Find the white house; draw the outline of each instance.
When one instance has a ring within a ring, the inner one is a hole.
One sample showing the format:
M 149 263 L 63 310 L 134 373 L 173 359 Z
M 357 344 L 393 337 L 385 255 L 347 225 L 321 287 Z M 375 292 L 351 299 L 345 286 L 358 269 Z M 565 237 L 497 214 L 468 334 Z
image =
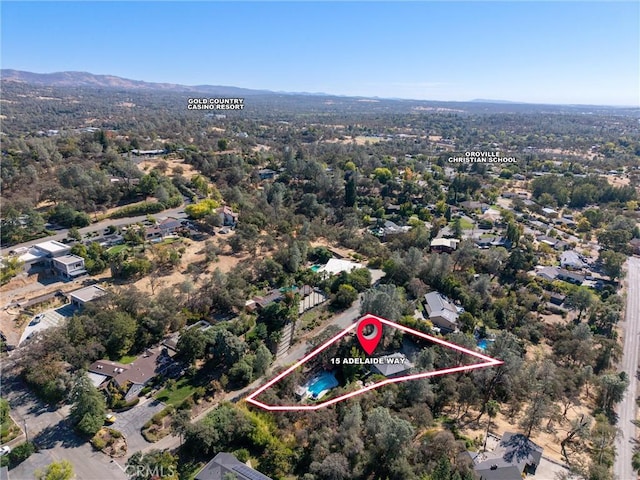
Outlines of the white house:
M 57 257 L 52 260 L 52 265 L 57 274 L 67 279 L 71 279 L 84 274 L 87 273 L 85 266 L 85 262 L 84 258 L 74 255 L 65 255 L 63 256 Z
M 573 250 L 565 251 L 561 254 L 560 264 L 562 268 L 577 270 L 584 269 L 587 265 L 583 258 L 580 254 Z

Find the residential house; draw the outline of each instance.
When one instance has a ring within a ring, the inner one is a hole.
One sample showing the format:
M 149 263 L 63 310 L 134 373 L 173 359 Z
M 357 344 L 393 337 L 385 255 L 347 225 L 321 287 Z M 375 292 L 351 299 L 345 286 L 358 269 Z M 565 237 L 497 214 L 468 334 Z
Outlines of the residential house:
M 480 219 L 486 220 L 490 221 L 494 223 L 498 223 L 501 222 L 502 218 L 502 214 L 500 211 L 493 208 L 488 208 L 480 217 Z
M 557 218 L 558 216 L 558 211 L 548 207 L 544 207 L 541 211 L 547 218 Z
M 564 302 L 566 298 L 566 296 L 559 293 L 552 292 L 549 294 L 550 298 L 550 303 L 557 306 L 561 306 Z
M 401 206 L 396 204 L 389 204 L 384 207 L 385 209 L 385 213 L 388 215 L 400 214 L 401 210 Z
M 88 368 L 88 377 L 96 387 L 106 386 L 109 380 L 113 378 L 128 369 L 129 365 L 119 363 L 114 361 L 106 360 L 99 360 L 92 363 Z
M 557 267 L 552 267 L 546 266 L 548 267 L 543 267 L 538 269 L 536 273 L 536 275 L 541 277 L 547 280 L 551 281 L 555 280 L 558 276 L 559 270 Z
M 68 293 L 68 298 L 72 305 L 82 308 L 86 303 L 90 302 L 107 294 L 108 292 L 103 288 L 96 285 L 91 285 Z
M 547 236 L 548 235 L 540 235 L 535 239 L 540 243 L 542 243 L 547 245 L 553 248 L 555 247 L 559 240 L 555 238 Z
M 271 169 L 265 168 L 257 171 L 260 180 L 269 180 L 275 178 L 277 172 Z
M 474 453 L 468 452 L 474 463 L 474 471 L 481 480 L 520 480 L 528 474 L 534 475 L 542 458 L 543 448 L 534 443 L 522 434 L 509 432 L 505 432 L 497 447 L 491 452 Z
M 174 218 L 170 217 L 166 218 L 159 223 L 158 226 L 163 236 L 171 235 L 175 233 L 183 228 L 181 221 Z
M 226 480 L 230 478 L 237 480 L 272 480 L 272 479 L 243 463 L 238 460 L 233 454 L 222 452 L 216 455 L 206 466 L 195 475 L 194 480 Z
M 23 263 L 25 271 L 29 271 L 34 265 L 41 265 L 45 267 L 53 267 L 53 259 L 67 255 L 71 252 L 71 247 L 60 242 L 56 241 L 47 241 L 34 245 L 29 248 L 16 249 L 15 252 L 18 256 L 19 260 Z
M 340 258 L 331 258 L 327 263 L 318 270 L 319 273 L 324 274 L 328 276 L 336 275 L 344 272 L 348 273 L 356 269 L 365 268 L 365 265 Z
M 396 377 L 406 373 L 414 366 L 403 353 L 398 352 L 393 354 L 379 357 L 380 363 L 372 364 L 371 368 L 372 372 L 381 374 L 388 378 Z
M 265 308 L 269 305 L 273 303 L 278 303 L 284 299 L 284 294 L 278 289 L 273 289 L 264 296 L 257 296 L 252 299 L 253 303 L 250 305 L 246 305 L 249 310 L 257 309 L 261 310 Z
M 76 255 L 64 255 L 52 259 L 52 267 L 57 274 L 66 279 L 72 279 L 87 273 L 85 266 L 85 259 Z
M 570 283 L 577 285 L 582 285 L 586 279 L 585 275 L 580 274 L 563 269 L 559 269 L 558 272 L 557 279 Z
M 147 240 L 151 240 L 159 238 L 162 238 L 162 231 L 158 226 L 154 225 L 145 229 L 145 239 Z
M 478 248 L 485 249 L 492 247 L 502 247 L 507 249 L 511 249 L 512 245 L 511 241 L 505 237 L 499 236 L 501 237 L 486 237 L 476 240 L 476 244 Z
M 450 238 L 437 238 L 432 240 L 430 246 L 431 252 L 446 253 L 451 253 L 456 250 L 459 240 Z
M 146 150 L 142 150 L 135 149 L 131 150 L 131 154 L 138 156 L 156 156 L 165 154 L 168 152 L 164 149 Z
M 245 303 L 245 307 L 248 311 L 261 310 L 273 303 L 278 303 L 284 299 L 286 294 L 290 292 L 299 295 L 301 300 L 301 305 L 304 301 L 304 299 L 316 292 L 309 285 L 305 285 L 300 288 L 296 286 L 288 289 L 283 288 L 279 289 L 274 289 L 270 291 L 264 296 L 257 296 Z M 319 302 L 307 307 L 309 308 L 323 302 Z M 307 303 L 310 304 L 311 300 Z
M 382 227 L 376 230 L 378 235 L 382 237 L 385 241 L 390 239 L 398 235 L 405 234 L 411 230 L 411 226 L 400 226 L 395 223 L 391 221 L 387 220 Z
M 210 323 L 204 320 L 200 320 L 200 321 L 188 326 L 181 331 L 172 333 L 171 335 L 163 340 L 162 344 L 174 352 L 177 352 L 177 344 L 181 335 L 185 333 L 188 330 L 195 328 L 203 332 L 204 332 L 213 326 Z M 172 355 L 170 351 L 169 355 Z
M 477 201 L 467 200 L 468 201 L 461 202 L 460 205 L 463 209 L 469 212 L 479 211 L 484 214 L 490 207 L 490 205 L 486 203 Z
M 587 263 L 583 256 L 574 250 L 570 250 L 568 251 L 564 251 L 561 255 L 560 263 L 561 267 L 566 269 L 573 270 L 580 270 L 587 267 Z
M 436 291 L 434 291 L 424 295 L 424 302 L 423 302 L 427 315 L 427 319 L 442 330 L 448 332 L 456 330 L 459 313 L 458 309 L 447 297 Z
M 120 389 L 126 390 L 125 398 L 126 402 L 132 400 L 153 377 L 165 370 L 165 368 L 171 361 L 170 357 L 159 348 L 147 350 L 130 364 L 123 364 L 106 360 L 101 360 L 94 362 L 87 370 L 97 378 L 101 375 L 107 377 L 105 380 L 110 380 Z
M 230 207 L 225 205 L 217 209 L 217 212 L 220 218 L 222 225 L 225 226 L 235 227 L 237 223 L 238 219 L 238 214 L 233 211 Z

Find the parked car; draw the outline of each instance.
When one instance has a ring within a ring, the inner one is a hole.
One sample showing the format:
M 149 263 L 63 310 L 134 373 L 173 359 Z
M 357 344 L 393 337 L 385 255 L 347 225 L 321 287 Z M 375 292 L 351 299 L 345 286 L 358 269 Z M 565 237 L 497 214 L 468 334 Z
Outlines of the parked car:
M 33 318 L 32 322 L 33 324 L 37 324 L 40 323 L 41 320 L 45 318 L 45 314 L 44 313 L 40 313 Z
M 109 424 L 113 424 L 116 420 L 116 416 L 112 414 L 109 414 L 105 415 L 105 423 Z
M 10 447 L 5 445 L 5 446 L 0 447 L 0 456 L 4 456 L 9 454 L 11 452 L 11 448 Z

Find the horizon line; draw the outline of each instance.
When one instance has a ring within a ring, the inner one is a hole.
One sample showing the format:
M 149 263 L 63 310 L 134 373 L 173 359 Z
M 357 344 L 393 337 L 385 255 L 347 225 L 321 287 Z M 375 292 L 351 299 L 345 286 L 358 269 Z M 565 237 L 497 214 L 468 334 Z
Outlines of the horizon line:
M 503 99 L 490 99 L 476 98 L 465 100 L 444 100 L 422 99 L 410 97 L 388 96 L 315 92 L 280 90 L 274 90 L 267 88 L 244 87 L 235 85 L 191 84 L 152 80 L 141 80 L 108 73 L 94 73 L 82 70 L 62 70 L 50 72 L 38 72 L 7 67 L 2 67 L 0 71 L 8 70 L 37 75 L 50 75 L 70 73 L 75 74 L 85 74 L 94 76 L 113 77 L 124 80 L 160 85 L 172 85 L 180 87 L 196 88 L 201 87 L 218 87 L 244 89 L 275 94 L 340 97 L 345 98 L 400 101 L 406 101 L 440 103 L 465 103 L 503 105 L 552 106 L 567 107 L 632 108 L 640 108 L 640 100 L 635 104 L 562 103 L 537 102 Z M 29 84 L 31 82 L 23 82 Z

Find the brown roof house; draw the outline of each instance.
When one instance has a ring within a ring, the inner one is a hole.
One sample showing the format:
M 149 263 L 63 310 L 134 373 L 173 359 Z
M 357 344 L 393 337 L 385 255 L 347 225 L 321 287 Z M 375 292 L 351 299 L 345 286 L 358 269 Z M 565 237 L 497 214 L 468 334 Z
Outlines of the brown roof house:
M 164 354 L 160 348 L 156 348 L 147 350 L 130 364 L 123 364 L 108 360 L 99 360 L 93 363 L 88 369 L 90 373 L 89 377 L 93 380 L 95 385 L 99 378 L 103 377 L 101 382 L 98 385 L 106 384 L 108 380 L 113 381 L 118 388 L 126 390 L 125 400 L 129 401 L 135 397 L 150 380 L 158 374 L 162 372 L 171 361 L 168 355 Z

